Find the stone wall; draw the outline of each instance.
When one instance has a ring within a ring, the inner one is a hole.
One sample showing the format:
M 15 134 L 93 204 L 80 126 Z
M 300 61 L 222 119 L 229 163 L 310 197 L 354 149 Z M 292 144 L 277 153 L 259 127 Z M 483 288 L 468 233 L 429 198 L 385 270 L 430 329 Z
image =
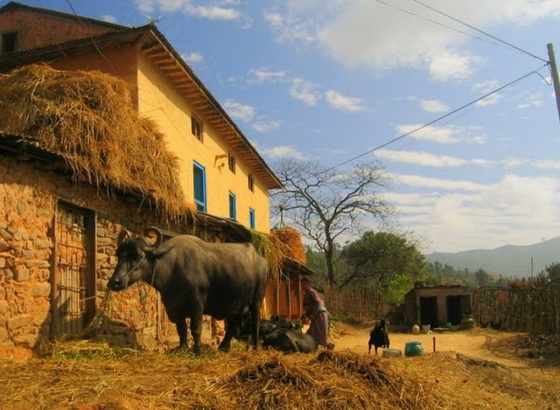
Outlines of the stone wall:
M 19 355 L 29 353 L 51 338 L 52 332 L 52 316 L 51 311 L 54 238 L 53 228 L 57 202 L 62 200 L 73 205 L 95 211 L 96 219 L 96 251 L 95 294 L 96 315 L 87 335 L 105 339 L 113 343 L 156 349 L 172 346 L 177 343 L 175 326 L 169 322 L 156 291 L 145 283 L 136 284 L 123 291 L 107 293 L 107 283 L 116 263 L 116 238 L 123 227 L 136 233 L 153 224 L 180 232 L 182 228 L 164 224 L 153 216 L 149 209 L 141 208 L 138 202 L 108 194 L 91 186 L 72 182 L 68 176 L 42 169 L 44 165 L 30 162 L 22 162 L 14 157 L 0 154 L 0 355 Z M 208 319 L 203 336 L 205 343 L 213 343 Z

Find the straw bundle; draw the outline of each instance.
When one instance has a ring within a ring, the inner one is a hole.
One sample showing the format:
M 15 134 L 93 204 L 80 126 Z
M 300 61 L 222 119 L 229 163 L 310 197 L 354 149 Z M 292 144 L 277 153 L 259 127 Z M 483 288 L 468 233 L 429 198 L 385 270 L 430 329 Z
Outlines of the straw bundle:
M 124 191 L 138 192 L 152 199 L 154 203 L 166 213 L 176 216 L 184 212 L 184 198 L 178 180 L 178 169 L 177 158 L 166 149 L 163 137 L 151 121 L 139 118 L 133 107 L 129 86 L 122 80 L 100 72 L 78 71 L 59 71 L 44 65 L 29 65 L 0 76 L 0 133 L 21 136 L 27 142 L 62 156 L 73 171 L 73 178 L 77 181 L 84 181 L 98 187 L 105 186 Z
M 282 228 L 271 230 L 271 239 L 280 250 L 284 256 L 288 257 L 304 265 L 306 264 L 306 253 L 299 233 L 296 229 L 289 227 L 284 227 Z

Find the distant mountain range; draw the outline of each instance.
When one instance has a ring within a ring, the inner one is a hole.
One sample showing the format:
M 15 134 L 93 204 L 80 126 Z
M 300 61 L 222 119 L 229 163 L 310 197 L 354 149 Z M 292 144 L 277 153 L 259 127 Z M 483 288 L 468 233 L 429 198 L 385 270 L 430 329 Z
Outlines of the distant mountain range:
M 445 253 L 437 252 L 425 255 L 427 261 L 433 263 L 438 262 L 458 268 L 467 269 L 474 272 L 479 269 L 483 269 L 490 274 L 497 274 L 506 277 L 527 277 L 545 270 L 547 266 L 556 263 L 560 263 L 560 237 L 527 246 L 518 246 L 508 245 L 490 250 L 472 250 L 453 253 Z

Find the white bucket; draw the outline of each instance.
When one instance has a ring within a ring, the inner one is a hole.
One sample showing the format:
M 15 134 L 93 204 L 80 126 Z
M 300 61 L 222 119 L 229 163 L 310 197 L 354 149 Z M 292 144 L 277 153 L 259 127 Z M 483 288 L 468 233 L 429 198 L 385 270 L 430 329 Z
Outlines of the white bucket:
M 385 357 L 401 357 L 402 355 L 402 354 L 401 350 L 398 349 L 386 348 L 383 350 L 382 356 Z
M 422 333 L 427 334 L 430 332 L 431 325 L 429 324 L 425 325 L 422 325 Z

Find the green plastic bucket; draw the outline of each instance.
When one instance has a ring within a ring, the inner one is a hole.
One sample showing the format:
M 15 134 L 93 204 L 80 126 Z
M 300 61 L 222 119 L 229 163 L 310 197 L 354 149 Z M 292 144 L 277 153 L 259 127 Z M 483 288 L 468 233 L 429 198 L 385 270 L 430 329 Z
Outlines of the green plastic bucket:
M 405 345 L 405 356 L 418 356 L 423 355 L 424 351 L 420 341 L 413 341 L 411 342 L 407 342 Z

